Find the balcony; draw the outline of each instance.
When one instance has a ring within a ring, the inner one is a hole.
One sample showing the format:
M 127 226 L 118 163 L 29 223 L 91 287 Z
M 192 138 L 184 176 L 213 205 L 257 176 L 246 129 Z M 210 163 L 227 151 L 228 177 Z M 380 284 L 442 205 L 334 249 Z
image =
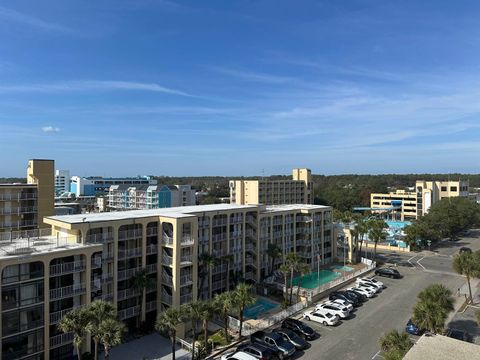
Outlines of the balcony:
M 139 268 L 130 268 L 132 269 L 122 270 L 118 271 L 118 273 L 117 277 L 118 281 L 123 280 L 129 279 L 130 278 L 137 274 L 141 269 Z
M 83 283 L 81 284 L 77 284 L 50 290 L 50 300 L 56 300 L 64 298 L 71 297 L 78 295 L 84 294 L 86 291 L 85 284 Z
M 138 306 L 135 306 L 118 311 L 118 319 L 122 321 L 128 318 L 130 318 L 136 316 L 140 314 L 140 306 L 136 305 Z
M 204 236 L 199 236 L 199 243 L 202 244 L 208 244 L 209 240 L 209 236 L 207 235 L 202 235 Z
M 254 280 L 254 274 L 251 272 L 246 272 L 245 275 L 245 280 Z
M 186 246 L 193 245 L 194 244 L 194 240 L 192 236 L 190 235 L 183 235 L 181 240 L 181 244 L 182 246 Z
M 91 234 L 86 236 L 86 242 L 91 243 L 104 243 L 109 241 L 113 241 L 113 233 L 100 233 L 98 234 Z
M 102 257 L 100 256 L 96 256 L 91 259 L 91 268 L 94 269 L 98 269 L 102 267 Z
M 13 221 L 8 222 L 0 223 L 0 228 L 12 228 L 31 227 L 35 227 L 37 226 L 37 222 L 34 220 L 24 220 L 22 221 Z
M 157 306 L 157 301 L 155 300 L 153 301 L 147 302 L 145 308 L 145 312 L 149 312 L 155 310 L 156 310 Z
M 227 264 L 219 264 L 221 265 L 217 265 L 212 268 L 212 272 L 213 274 L 217 274 L 222 273 L 227 271 Z
M 163 234 L 162 240 L 162 244 L 165 245 L 173 245 L 173 237 L 171 236 L 166 235 L 168 234 Z
M 165 253 L 163 253 L 162 256 L 162 265 L 172 265 L 173 263 L 173 258 L 169 256 Z
M 50 265 L 50 275 L 52 276 L 56 276 L 74 273 L 79 272 L 81 272 L 85 270 L 85 262 L 84 260 L 80 260 L 78 261 L 58 264 L 54 265 Z
M 256 238 L 256 232 L 251 229 L 247 229 L 246 232 L 246 236 L 253 238 L 257 239 Z
M 162 292 L 161 301 L 164 303 L 170 305 L 172 304 L 172 295 L 170 295 L 165 292 L 163 294 Z
M 158 253 L 158 248 L 156 244 L 151 244 L 146 247 L 146 254 L 149 255 Z
M 235 216 L 232 218 L 231 219 L 230 223 L 233 224 L 242 223 L 243 221 L 243 217 L 241 216 Z
M 81 307 L 79 306 L 74 306 L 71 308 L 66 309 L 59 311 L 50 313 L 50 325 L 58 323 L 67 313 L 75 309 Z
M 250 257 L 247 257 L 245 260 L 245 264 L 247 265 L 251 265 L 256 266 L 256 261 L 254 261 L 254 259 Z
M 180 260 L 180 261 L 182 264 L 185 263 L 191 263 L 193 260 L 193 255 L 191 254 L 187 254 L 185 255 L 181 255 Z
M 186 304 L 192 302 L 192 297 L 193 299 L 191 292 L 190 294 L 182 295 L 180 297 L 180 303 L 181 305 Z
M 146 272 L 149 274 L 156 273 L 157 271 L 157 264 L 155 263 L 153 264 L 146 265 Z
M 66 333 L 57 335 L 50 338 L 50 349 L 65 345 L 73 342 L 73 336 L 74 338 L 73 332 L 69 333 Z
M 162 274 L 162 282 L 168 285 L 173 285 L 173 277 L 164 272 Z
M 214 291 L 222 289 L 226 287 L 227 285 L 227 280 L 225 279 L 220 279 L 222 280 L 213 281 L 212 284 L 212 290 Z
M 255 248 L 253 244 L 247 244 L 246 243 L 245 248 L 246 251 L 255 252 Z
M 140 248 L 132 248 L 134 249 L 122 250 L 118 250 L 118 259 L 120 260 L 137 257 L 141 257 L 142 255 L 142 249 Z
M 102 252 L 102 259 L 106 261 L 110 261 L 114 259 L 114 256 L 113 251 L 109 251 L 111 252 Z
M 14 201 L 33 200 L 37 199 L 37 195 L 36 193 L 26 194 L 17 193 L 15 194 L 0 194 L 0 201 Z
M 123 230 L 118 232 L 119 241 L 133 239 L 141 239 L 142 237 L 142 231 L 143 230 L 139 229 L 132 230 L 134 229 L 130 230 Z
M 139 293 L 134 289 L 131 288 L 123 290 L 118 290 L 117 297 L 117 301 L 119 301 L 134 297 L 139 296 Z
M 191 274 L 186 274 L 188 275 L 181 275 L 180 278 L 180 286 L 182 286 L 191 285 L 193 282 L 193 278 Z
M 18 215 L 30 213 L 36 213 L 37 211 L 37 207 L 19 207 L 15 208 L 0 208 L 0 215 Z
M 157 227 L 147 227 L 147 229 L 146 233 L 147 237 L 150 236 L 156 236 L 158 235 L 158 231 Z
M 219 234 L 213 234 L 212 237 L 212 241 L 214 242 L 223 241 L 227 239 L 227 237 L 226 233 L 221 233 Z
M 257 226 L 257 222 L 256 218 L 253 218 L 255 217 L 249 215 L 249 216 L 246 217 L 246 221 L 250 224 L 256 226 Z
M 212 225 L 213 226 L 220 226 L 227 225 L 227 219 L 225 218 L 217 218 L 213 220 Z

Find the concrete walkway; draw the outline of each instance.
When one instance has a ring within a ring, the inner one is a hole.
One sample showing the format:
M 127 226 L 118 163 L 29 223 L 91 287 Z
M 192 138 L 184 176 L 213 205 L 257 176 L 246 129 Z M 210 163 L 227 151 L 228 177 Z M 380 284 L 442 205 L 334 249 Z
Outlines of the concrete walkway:
M 151 334 L 113 348 L 110 354 L 110 360 L 171 360 L 171 344 L 170 340 L 157 334 Z M 177 360 L 185 360 L 190 359 L 190 353 L 178 347 L 175 354 Z

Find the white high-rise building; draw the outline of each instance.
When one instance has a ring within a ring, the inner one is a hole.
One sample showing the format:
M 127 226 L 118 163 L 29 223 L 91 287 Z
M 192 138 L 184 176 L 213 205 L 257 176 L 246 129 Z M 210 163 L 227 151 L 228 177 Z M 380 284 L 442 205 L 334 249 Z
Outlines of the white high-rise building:
M 70 174 L 69 170 L 56 170 L 55 173 L 55 195 L 59 195 L 65 192 L 69 192 L 70 190 Z

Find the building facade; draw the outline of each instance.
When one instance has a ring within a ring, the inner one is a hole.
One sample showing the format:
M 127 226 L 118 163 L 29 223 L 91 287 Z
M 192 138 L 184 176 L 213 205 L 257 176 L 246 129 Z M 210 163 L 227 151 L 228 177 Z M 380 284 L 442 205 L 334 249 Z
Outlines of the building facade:
M 155 185 L 140 185 L 136 186 L 122 185 L 112 185 L 109 190 L 108 195 L 108 208 L 112 210 L 152 209 L 185 206 L 191 206 L 196 204 L 195 190 L 192 189 L 190 185 L 159 186 Z
M 44 216 L 50 216 L 54 214 L 54 160 L 47 160 L 34 159 L 28 161 L 27 176 L 27 184 L 0 184 L 0 233 L 8 233 L 12 231 L 37 229 L 39 227 L 45 227 L 42 221 Z
M 292 169 L 292 180 L 232 180 L 229 182 L 230 192 L 230 203 L 242 205 L 257 204 L 273 205 L 282 204 L 313 204 L 313 183 L 311 177 L 311 169 Z
M 77 196 L 88 196 L 107 195 L 109 191 L 110 186 L 115 185 L 129 185 L 133 186 L 140 185 L 156 185 L 157 181 L 147 176 L 132 178 L 120 178 L 86 177 L 72 176 L 70 183 L 70 192 L 74 193 Z
M 152 326 L 158 311 L 190 302 L 195 299 L 208 298 L 234 287 L 239 280 L 257 282 L 270 273 L 271 261 L 266 254 L 268 243 L 277 243 L 285 253 L 294 252 L 315 270 L 318 258 L 322 264 L 330 263 L 336 255 L 332 238 L 332 208 L 324 206 L 304 205 L 260 206 L 221 204 L 213 205 L 48 217 L 44 221 L 51 226 L 50 235 L 41 234 L 32 241 L 19 237 L 0 250 L 0 265 L 2 294 L 0 335 L 3 359 L 70 359 L 73 353 L 72 334 L 61 334 L 56 327 L 57 322 L 71 309 L 87 304 L 96 299 L 108 300 L 116 304 L 119 318 L 129 326 L 145 321 Z M 138 293 L 132 286 L 132 277 L 143 269 L 154 281 L 155 286 Z M 201 262 L 205 253 L 217 259 L 213 268 Z M 280 267 L 283 259 L 277 259 L 274 268 Z M 89 350 L 90 345 L 87 341 L 82 351 Z
M 55 173 L 55 195 L 58 196 L 62 194 L 62 193 L 69 192 L 70 190 L 70 174 L 69 170 L 56 170 Z
M 469 197 L 469 182 L 460 180 L 456 181 L 429 181 L 417 180 L 414 191 L 397 190 L 397 191 L 384 194 L 380 193 L 372 193 L 370 205 L 373 212 L 382 213 L 387 213 L 391 214 L 393 218 L 404 221 L 414 219 L 425 215 L 433 204 L 445 198 L 456 197 Z

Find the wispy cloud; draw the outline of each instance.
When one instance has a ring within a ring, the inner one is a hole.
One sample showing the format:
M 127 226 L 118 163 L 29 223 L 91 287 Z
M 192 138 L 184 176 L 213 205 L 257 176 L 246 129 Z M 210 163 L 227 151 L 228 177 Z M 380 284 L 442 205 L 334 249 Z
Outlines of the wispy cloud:
M 39 29 L 49 31 L 72 32 L 70 28 L 51 22 L 46 21 L 38 18 L 15 10 L 0 6 L 0 19 L 4 19 L 4 20 L 18 23 L 30 26 Z
M 55 133 L 60 132 L 60 128 L 51 126 L 45 126 L 41 128 L 42 131 L 46 133 Z
M 282 84 L 294 81 L 296 79 L 292 77 L 280 76 L 259 72 L 232 69 L 221 67 L 214 67 L 213 70 L 219 73 L 227 75 L 243 80 L 257 82 L 273 84 Z
M 15 85 L 4 85 L 0 86 L 0 92 L 16 92 L 20 93 L 25 92 L 42 92 L 46 93 L 57 92 L 95 91 L 112 91 L 116 90 L 135 91 L 140 91 L 157 92 L 189 97 L 193 97 L 195 96 L 179 90 L 165 87 L 155 83 L 148 83 L 121 81 L 85 80 L 79 80 L 77 81 L 72 81 L 52 83 L 25 84 Z

